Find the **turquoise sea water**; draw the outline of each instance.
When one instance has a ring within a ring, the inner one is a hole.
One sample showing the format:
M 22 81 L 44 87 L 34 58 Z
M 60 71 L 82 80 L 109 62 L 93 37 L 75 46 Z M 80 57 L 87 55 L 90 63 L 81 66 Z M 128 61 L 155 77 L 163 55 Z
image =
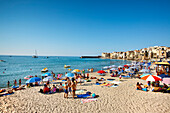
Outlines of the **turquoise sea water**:
M 102 67 L 112 65 L 118 65 L 116 66 L 123 65 L 131 62 L 129 61 L 123 60 L 119 60 L 101 59 L 92 59 L 88 58 L 82 59 L 79 57 L 71 57 L 53 56 L 49 56 L 49 58 L 47 58 L 44 56 L 40 56 L 37 58 L 33 58 L 30 56 L 11 56 L 13 57 L 5 56 L 0 56 L 0 60 L 3 60 L 7 62 L 0 62 L 0 87 L 7 87 L 7 81 L 11 81 L 9 82 L 13 85 L 14 80 L 16 79 L 18 83 L 19 78 L 20 79 L 22 80 L 22 84 L 24 84 L 26 80 L 24 80 L 24 77 L 28 75 L 39 75 L 37 76 L 41 77 L 41 70 L 46 67 L 48 68 L 49 72 L 53 71 L 55 74 L 69 72 L 67 68 L 66 70 L 64 67 L 64 65 L 71 65 L 71 69 L 85 69 L 87 73 L 87 69 L 90 68 L 94 68 L 94 71 L 100 70 Z

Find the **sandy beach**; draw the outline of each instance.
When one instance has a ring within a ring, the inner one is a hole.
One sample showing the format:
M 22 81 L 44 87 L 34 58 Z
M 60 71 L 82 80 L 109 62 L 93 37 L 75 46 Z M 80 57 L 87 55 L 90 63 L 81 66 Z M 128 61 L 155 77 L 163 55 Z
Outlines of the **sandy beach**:
M 118 87 L 105 87 L 95 85 L 95 79 L 91 81 L 93 82 L 88 82 L 81 84 L 83 85 L 78 84 L 77 89 L 86 89 L 86 90 L 96 94 L 99 95 L 99 96 L 96 101 L 91 102 L 87 103 L 81 103 L 81 99 L 77 98 L 73 99 L 71 95 L 69 93 L 69 98 L 65 99 L 63 96 L 64 93 L 47 94 L 42 94 L 38 92 L 41 87 L 42 89 L 42 86 L 37 87 L 27 88 L 24 90 L 16 91 L 14 94 L 2 97 L 0 97 L 0 112 L 5 113 L 16 112 L 25 112 L 29 113 L 34 112 L 40 112 L 44 113 L 46 112 L 65 113 L 69 112 L 76 113 L 82 113 L 80 112 L 86 113 L 90 112 L 91 113 L 128 113 L 126 112 L 133 113 L 131 112 L 138 113 L 169 113 L 170 109 L 169 107 L 170 105 L 170 95 L 168 94 L 152 92 L 147 92 L 136 90 L 135 87 L 136 82 L 140 82 L 144 84 L 146 84 L 147 83 L 143 80 L 137 79 L 123 79 L 122 83 L 120 83 Z M 90 73 L 90 76 L 95 76 L 99 78 L 100 77 L 95 71 L 94 73 Z M 109 76 L 108 72 L 104 78 L 114 78 Z M 119 79 L 114 77 L 115 81 L 119 81 L 117 80 Z M 59 82 L 60 81 L 55 82 L 58 84 Z M 108 81 L 105 82 L 109 83 Z

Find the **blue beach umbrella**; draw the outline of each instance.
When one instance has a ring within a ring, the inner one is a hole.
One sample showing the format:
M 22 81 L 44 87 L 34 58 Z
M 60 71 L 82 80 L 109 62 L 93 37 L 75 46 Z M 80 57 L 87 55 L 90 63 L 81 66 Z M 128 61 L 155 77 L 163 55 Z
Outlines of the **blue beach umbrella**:
M 45 73 L 40 76 L 51 76 L 51 73 Z
M 32 77 L 34 78 L 30 78 L 30 79 L 25 82 L 27 83 L 32 83 L 36 82 L 41 81 L 41 78 L 37 77 Z
M 72 73 L 68 73 L 64 76 L 69 77 L 74 77 L 74 74 Z

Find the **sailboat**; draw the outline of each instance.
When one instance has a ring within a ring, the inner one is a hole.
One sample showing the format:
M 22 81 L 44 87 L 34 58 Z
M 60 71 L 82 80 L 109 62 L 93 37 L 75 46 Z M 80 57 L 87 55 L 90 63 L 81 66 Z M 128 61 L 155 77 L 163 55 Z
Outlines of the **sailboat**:
M 35 55 L 32 56 L 32 58 L 38 58 L 36 49 L 35 51 Z

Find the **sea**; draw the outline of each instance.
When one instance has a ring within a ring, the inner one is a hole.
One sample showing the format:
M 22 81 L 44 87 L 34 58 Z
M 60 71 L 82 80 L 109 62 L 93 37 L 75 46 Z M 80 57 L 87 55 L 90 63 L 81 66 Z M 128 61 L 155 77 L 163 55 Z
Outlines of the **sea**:
M 0 62 L 0 88 L 4 88 L 7 87 L 7 82 L 9 81 L 12 86 L 14 84 L 14 80 L 16 79 L 18 84 L 19 79 L 21 79 L 23 85 L 26 81 L 24 78 L 25 76 L 30 75 L 41 77 L 42 74 L 41 70 L 46 67 L 48 68 L 49 72 L 53 71 L 56 75 L 60 73 L 65 74 L 65 72 L 71 72 L 67 69 L 69 68 L 64 68 L 64 65 L 69 65 L 71 66 L 70 69 L 81 69 L 79 70 L 85 69 L 86 73 L 88 68 L 94 68 L 94 71 L 97 71 L 102 69 L 102 67 L 106 66 L 115 65 L 117 66 L 131 63 L 131 61 L 124 60 L 110 59 L 90 58 L 84 58 L 69 56 L 48 56 L 48 58 L 45 56 L 38 56 L 38 58 L 32 58 L 32 56 L 0 56 L 0 60 L 4 60 L 6 62 Z

